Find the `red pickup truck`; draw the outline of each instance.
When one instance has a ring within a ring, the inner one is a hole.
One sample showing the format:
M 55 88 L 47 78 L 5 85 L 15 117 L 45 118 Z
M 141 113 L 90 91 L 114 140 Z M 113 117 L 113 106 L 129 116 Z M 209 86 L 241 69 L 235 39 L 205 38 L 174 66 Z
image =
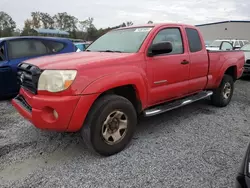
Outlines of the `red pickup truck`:
M 223 44 L 220 51 L 207 51 L 203 39 L 199 30 L 193 26 L 181 24 L 151 24 L 121 28 L 106 33 L 90 45 L 85 52 L 65 54 L 39 58 L 22 62 L 18 67 L 18 76 L 21 83 L 21 87 L 19 95 L 13 99 L 12 103 L 19 113 L 34 124 L 37 128 L 68 132 L 81 132 L 83 138 L 89 147 L 101 155 L 108 156 L 122 151 L 131 140 L 137 124 L 137 117 L 141 115 L 150 116 L 159 114 L 191 103 L 195 101 L 210 97 L 213 105 L 223 107 L 229 104 L 234 91 L 234 82 L 242 75 L 244 62 L 244 54 L 240 51 L 227 51 L 229 43 Z

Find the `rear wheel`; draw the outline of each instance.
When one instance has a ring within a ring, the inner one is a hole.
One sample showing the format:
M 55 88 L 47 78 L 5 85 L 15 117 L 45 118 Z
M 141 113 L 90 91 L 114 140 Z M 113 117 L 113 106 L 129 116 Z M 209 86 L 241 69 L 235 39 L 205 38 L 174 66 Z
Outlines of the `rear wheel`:
M 88 115 L 85 123 L 82 128 L 81 133 L 84 140 L 87 145 L 96 152 L 104 156 L 109 156 L 117 153 L 123 150 L 128 144 L 131 140 L 134 133 L 137 122 L 137 115 L 133 105 L 130 101 L 123 97 L 115 95 L 107 95 L 98 99 L 93 106 Z
M 230 102 L 233 94 L 234 88 L 234 82 L 233 78 L 229 75 L 224 75 L 224 76 L 219 87 L 216 89 L 214 91 L 213 95 L 211 97 L 212 104 L 219 107 L 223 107 L 227 106 Z

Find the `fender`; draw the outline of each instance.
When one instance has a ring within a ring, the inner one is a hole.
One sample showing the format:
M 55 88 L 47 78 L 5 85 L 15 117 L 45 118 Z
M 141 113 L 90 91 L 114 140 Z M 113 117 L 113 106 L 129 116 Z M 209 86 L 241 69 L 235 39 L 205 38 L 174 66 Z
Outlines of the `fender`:
M 110 74 L 100 78 L 94 81 L 90 84 L 82 91 L 82 95 L 87 95 L 91 94 L 102 93 L 113 88 L 114 88 L 127 85 L 133 85 L 136 91 L 137 96 L 140 100 L 142 104 L 143 109 L 147 106 L 148 90 L 146 78 L 142 78 L 144 77 L 139 73 L 135 72 L 124 72 L 120 73 L 121 72 L 114 74 Z
M 215 86 L 216 88 L 219 87 L 220 84 L 226 71 L 229 67 L 236 66 L 238 70 L 238 66 L 237 63 L 238 59 L 234 58 L 232 58 L 227 60 L 226 60 L 223 65 L 218 72 L 218 78 L 216 79 Z M 237 75 L 237 72 L 236 73 Z

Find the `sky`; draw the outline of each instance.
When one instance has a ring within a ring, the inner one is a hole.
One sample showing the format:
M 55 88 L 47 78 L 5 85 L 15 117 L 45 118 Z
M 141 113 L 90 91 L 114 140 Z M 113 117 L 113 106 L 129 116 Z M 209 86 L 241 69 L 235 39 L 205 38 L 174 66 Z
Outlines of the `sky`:
M 115 26 L 127 21 L 131 21 L 135 24 L 143 24 L 151 20 L 155 23 L 172 22 L 184 23 L 193 25 L 228 20 L 250 20 L 250 0 L 174 0 L 106 0 L 94 0 L 90 1 L 84 0 L 8 0 L 0 0 L 0 11 L 3 11 L 9 14 L 17 24 L 18 28 L 22 29 L 24 21 L 28 18 L 30 18 L 30 12 L 35 11 L 46 12 L 53 15 L 59 12 L 66 12 L 76 17 L 80 20 L 84 20 L 90 17 L 94 17 L 94 25 L 98 28 L 102 27 L 102 28 Z

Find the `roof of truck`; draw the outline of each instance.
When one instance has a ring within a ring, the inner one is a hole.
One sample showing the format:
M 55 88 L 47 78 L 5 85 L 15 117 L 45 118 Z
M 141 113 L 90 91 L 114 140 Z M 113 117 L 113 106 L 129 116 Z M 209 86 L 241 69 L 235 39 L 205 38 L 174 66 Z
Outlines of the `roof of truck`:
M 180 23 L 153 23 L 155 24 L 150 24 L 134 25 L 125 27 L 121 27 L 114 30 L 116 30 L 130 28 L 146 27 L 159 27 L 168 25 L 175 26 L 183 26 L 192 27 L 196 27 L 193 25 L 186 24 Z

